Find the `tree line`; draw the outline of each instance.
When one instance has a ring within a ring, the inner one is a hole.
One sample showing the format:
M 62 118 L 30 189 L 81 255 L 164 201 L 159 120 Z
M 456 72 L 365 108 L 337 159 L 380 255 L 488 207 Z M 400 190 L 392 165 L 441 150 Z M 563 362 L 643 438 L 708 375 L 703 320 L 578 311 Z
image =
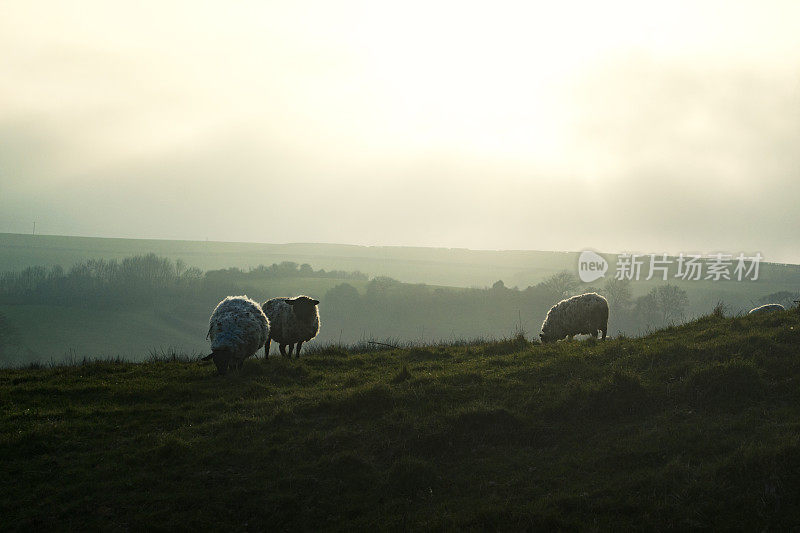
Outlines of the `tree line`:
M 256 291 L 256 297 L 279 296 L 271 284 L 281 279 L 325 278 L 343 281 L 320 295 L 323 326 L 320 340 L 327 342 L 355 342 L 371 338 L 421 342 L 509 336 L 521 330 L 534 339 L 549 308 L 561 299 L 584 292 L 596 291 L 608 298 L 611 310 L 609 334 L 621 332 L 632 335 L 667 324 L 684 320 L 688 301 L 686 292 L 675 285 L 656 286 L 647 295 L 632 297 L 630 282 L 610 279 L 601 287 L 586 286 L 572 273 L 563 271 L 524 289 L 506 287 L 501 280 L 489 288 L 434 287 L 422 284 L 410 284 L 380 276 L 371 278 L 360 272 L 314 270 L 310 265 L 285 262 L 243 270 L 238 268 L 203 271 L 182 262 L 150 254 L 116 260 L 91 259 L 65 269 L 61 267 L 30 267 L 21 271 L 0 273 L 0 304 L 35 304 L 108 308 L 123 305 L 129 308 L 163 307 L 185 319 L 195 321 L 225 295 Z M 10 339 L 11 326 L 0 323 L 0 336 Z M 352 281 L 359 281 L 360 291 Z
M 244 282 L 310 277 L 349 280 L 367 280 L 368 276 L 360 272 L 314 270 L 311 266 L 287 261 L 266 266 L 262 265 L 245 271 L 238 268 L 204 271 L 196 267 L 191 267 L 179 259 L 175 261 L 152 254 L 128 257 L 121 260 L 89 259 L 66 269 L 59 265 L 50 267 L 34 266 L 22 270 L 0 273 L 0 304 L 40 304 L 80 306 L 113 305 L 123 303 L 127 305 L 148 304 L 166 299 L 191 299 L 205 295 L 233 291 Z
M 530 338 L 537 337 L 542 322 L 551 306 L 562 299 L 585 292 L 598 292 L 608 298 L 611 311 L 609 333 L 635 335 L 651 329 L 685 320 L 688 300 L 686 291 L 674 285 L 657 286 L 645 295 L 636 298 L 632 296 L 630 281 L 610 279 L 601 287 L 586 287 L 570 272 L 562 271 L 537 284 L 523 289 L 506 287 L 500 279 L 490 288 L 436 288 L 421 284 L 405 284 L 391 278 L 377 277 L 369 281 L 363 294 L 350 284 L 342 283 L 328 290 L 323 299 L 328 334 L 340 332 L 347 341 L 362 340 L 366 337 L 379 338 L 391 337 L 414 341 L 504 337 L 523 331 Z

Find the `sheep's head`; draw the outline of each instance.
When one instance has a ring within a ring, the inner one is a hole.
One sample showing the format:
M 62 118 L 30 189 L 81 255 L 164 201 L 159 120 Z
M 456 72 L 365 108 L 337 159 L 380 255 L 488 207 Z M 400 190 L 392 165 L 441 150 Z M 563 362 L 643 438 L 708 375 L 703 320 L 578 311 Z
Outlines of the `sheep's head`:
M 558 328 L 556 328 L 551 320 L 546 320 L 542 327 L 542 332 L 540 335 L 541 342 L 547 344 L 545 343 L 555 342 L 564 336 L 559 336 Z
M 540 336 L 541 342 L 545 344 L 551 342 L 555 342 L 556 339 L 541 332 Z
M 320 302 L 317 300 L 303 295 L 288 299 L 287 298 L 286 303 L 292 306 L 295 314 L 299 319 L 305 322 L 310 322 L 316 314 L 316 307 Z
M 222 375 L 226 373 L 228 369 L 231 357 L 231 353 L 226 350 L 213 350 L 212 353 L 202 358 L 201 360 L 206 361 L 212 359 L 216 366 L 219 374 Z

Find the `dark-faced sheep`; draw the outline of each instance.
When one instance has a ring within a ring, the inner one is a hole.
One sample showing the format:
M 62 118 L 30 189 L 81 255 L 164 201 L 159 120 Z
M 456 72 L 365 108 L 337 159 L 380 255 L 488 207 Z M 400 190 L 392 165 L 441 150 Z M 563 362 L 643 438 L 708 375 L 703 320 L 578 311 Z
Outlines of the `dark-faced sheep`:
M 270 329 L 270 323 L 258 303 L 245 296 L 228 296 L 217 305 L 210 318 L 207 337 L 211 342 L 212 353 L 206 356 L 202 360 L 213 359 L 220 374 L 225 374 L 229 368 L 240 368 L 245 359 L 255 354 L 267 341 Z
M 320 301 L 303 295 L 292 298 L 283 297 L 271 299 L 265 302 L 262 307 L 271 324 L 270 333 L 265 345 L 265 358 L 269 353 L 270 341 L 275 340 L 279 345 L 280 353 L 286 357 L 286 345 L 290 348 L 287 356 L 291 357 L 293 350 L 298 358 L 303 343 L 312 339 L 317 335 L 320 325 L 319 315 L 317 306 Z
M 550 308 L 542 325 L 541 341 L 545 343 L 552 342 L 579 334 L 589 334 L 598 337 L 598 331 L 602 331 L 602 339 L 606 339 L 609 313 L 608 302 L 604 297 L 596 293 L 587 293 L 562 300 Z

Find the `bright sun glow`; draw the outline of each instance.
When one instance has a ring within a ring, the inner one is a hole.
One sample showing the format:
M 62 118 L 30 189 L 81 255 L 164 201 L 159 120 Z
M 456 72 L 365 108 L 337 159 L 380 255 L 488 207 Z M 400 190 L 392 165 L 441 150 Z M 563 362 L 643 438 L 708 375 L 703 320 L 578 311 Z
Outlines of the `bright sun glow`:
M 323 232 L 291 225 L 278 232 L 254 231 L 235 240 L 320 240 L 488 247 L 581 248 L 589 237 L 537 234 L 526 229 L 552 220 L 567 197 L 595 198 L 613 189 L 604 206 L 612 215 L 640 204 L 643 214 L 658 212 L 666 191 L 687 186 L 704 189 L 686 200 L 711 199 L 721 211 L 767 189 L 781 200 L 792 195 L 771 192 L 796 187 L 797 104 L 800 4 L 786 1 L 762 2 L 682 1 L 658 3 L 627 1 L 561 2 L 165 2 L 6 2 L 0 5 L 0 150 L 3 190 L 15 193 L 0 222 L 13 225 L 42 202 L 39 189 L 63 199 L 84 186 L 80 199 L 98 193 L 95 184 L 128 183 L 129 191 L 107 190 L 102 198 L 120 195 L 120 206 L 136 200 L 135 183 L 168 204 L 181 198 L 171 189 L 192 190 L 196 209 L 180 206 L 194 217 L 181 222 L 181 232 L 213 233 L 202 213 L 214 209 L 219 174 L 259 197 L 306 197 L 320 213 L 340 213 L 332 199 L 355 205 L 345 212 L 386 220 L 367 229 L 355 217 Z M 595 227 L 608 249 L 637 247 L 612 241 L 611 234 L 636 239 L 613 222 Z M 443 217 L 436 222 L 396 225 L 403 207 Z M 427 203 L 438 195 L 457 200 L 466 208 Z M 395 214 L 376 207 L 389 195 L 395 200 Z M 771 232 L 745 229 L 754 242 Z M 481 213 L 480 221 L 461 214 L 471 210 Z M 325 190 L 324 199 L 306 192 Z

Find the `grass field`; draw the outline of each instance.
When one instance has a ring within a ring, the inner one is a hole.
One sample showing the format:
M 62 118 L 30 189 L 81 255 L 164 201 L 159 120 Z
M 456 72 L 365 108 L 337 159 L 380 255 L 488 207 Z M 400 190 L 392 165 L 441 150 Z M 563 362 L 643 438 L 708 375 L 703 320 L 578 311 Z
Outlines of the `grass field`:
M 159 361 L 141 364 L 101 362 L 65 366 L 0 370 L 0 455 L 0 517 L 4 529 L 201 530 L 548 529 L 787 529 L 800 527 L 800 312 L 729 318 L 711 315 L 640 338 L 537 345 L 519 339 L 462 346 L 434 346 L 360 354 L 332 346 L 297 360 L 248 360 L 240 372 L 220 377 L 212 367 L 192 361 Z

